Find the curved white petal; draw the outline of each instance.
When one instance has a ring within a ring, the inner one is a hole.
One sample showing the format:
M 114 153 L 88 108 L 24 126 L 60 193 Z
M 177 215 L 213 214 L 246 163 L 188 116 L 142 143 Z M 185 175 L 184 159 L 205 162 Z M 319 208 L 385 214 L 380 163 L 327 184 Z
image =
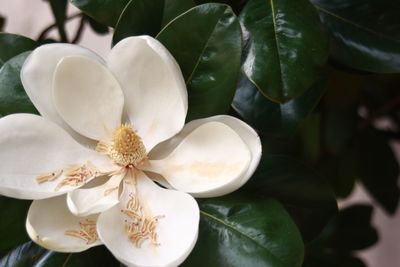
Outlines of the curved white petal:
M 199 209 L 196 201 L 189 195 L 182 192 L 164 189 L 159 187 L 142 173 L 138 173 L 136 184 L 136 190 L 132 182 L 127 179 L 124 180 L 124 189 L 121 197 L 119 206 L 114 207 L 100 215 L 98 221 L 98 232 L 102 241 L 118 260 L 129 266 L 144 266 L 148 267 L 163 266 L 179 266 L 189 254 L 193 248 L 197 239 L 199 219 Z M 135 191 L 137 193 L 141 205 L 147 216 L 163 216 L 158 221 L 156 225 L 157 245 L 152 244 L 149 239 L 144 239 L 141 245 L 138 247 L 133 244 L 128 237 L 128 232 L 125 225 L 131 221 L 130 217 L 126 216 L 123 212 L 129 206 L 128 202 L 135 196 Z
M 32 51 L 32 52 L 26 60 L 21 70 L 21 80 L 25 90 L 30 99 L 42 116 L 56 123 L 65 129 L 75 138 L 80 141 L 85 142 L 82 136 L 80 136 L 69 126 L 65 123 L 56 110 L 53 100 L 52 86 L 54 71 L 59 61 L 65 56 L 78 55 L 85 56 L 94 60 L 104 65 L 103 59 L 93 52 L 77 45 L 67 44 L 47 44 L 39 47 Z
M 160 144 L 151 151 L 149 157 L 152 159 L 162 159 L 168 157 L 181 143 L 186 137 L 199 127 L 210 122 L 217 122 L 222 123 L 232 129 L 238 135 L 249 151 L 251 159 L 245 171 L 240 174 L 239 176 L 233 177 L 231 183 L 227 183 L 228 187 L 223 188 L 216 190 L 212 190 L 208 192 L 195 192 L 195 189 L 193 192 L 187 191 L 198 197 L 214 197 L 231 192 L 241 187 L 251 177 L 258 165 L 261 155 L 261 142 L 256 132 L 252 128 L 242 121 L 234 117 L 223 115 L 203 119 L 195 120 L 188 123 L 180 133 L 174 137 Z M 146 169 L 156 171 L 162 166 L 146 166 Z M 209 136 L 211 139 L 216 137 Z M 193 187 L 196 187 L 194 183 Z M 160 165 L 156 163 L 155 165 Z
M 67 196 L 67 203 L 70 210 L 74 215 L 79 216 L 87 216 L 93 214 L 102 212 L 110 208 L 115 205 L 119 202 L 119 186 L 121 182 L 125 175 L 125 172 L 122 172 L 113 176 L 105 183 L 99 186 L 91 188 L 87 188 L 77 189 L 69 192 Z
M 29 210 L 26 222 L 27 233 L 34 242 L 47 249 L 60 252 L 80 252 L 94 246 L 102 244 L 97 235 L 96 230 L 96 222 L 98 215 L 94 215 L 86 217 L 77 217 L 70 213 L 66 204 L 66 196 L 59 196 L 53 198 L 33 201 Z
M 63 186 L 59 186 L 67 174 L 72 172 L 74 168 L 85 166 L 91 168 L 93 171 L 104 172 L 110 171 L 115 168 L 108 158 L 82 146 L 71 137 L 59 126 L 39 116 L 30 114 L 13 114 L 0 119 L 0 194 L 11 197 L 26 199 L 37 199 L 46 198 L 62 194 L 76 187 L 67 185 Z M 55 180 L 39 183 L 38 179 L 41 175 L 44 179 L 51 178 L 52 173 Z M 96 174 L 86 176 L 82 183 L 90 181 Z
M 180 131 L 184 124 L 187 111 L 187 93 L 185 84 L 179 67 L 174 59 L 163 45 L 151 37 L 147 36 L 140 36 L 138 37 L 129 37 L 116 44 L 109 55 L 108 66 L 120 83 L 125 95 L 126 99 L 125 107 L 131 122 L 142 138 L 148 152 L 157 144 L 171 137 Z
M 87 57 L 77 56 L 64 57 L 58 64 L 54 73 L 53 90 L 54 102 L 57 110 L 61 117 L 77 132 L 85 136 L 95 140 L 107 139 L 111 138 L 113 131 L 120 126 L 123 108 L 124 98 L 123 94 L 118 83 L 108 69 L 98 62 Z

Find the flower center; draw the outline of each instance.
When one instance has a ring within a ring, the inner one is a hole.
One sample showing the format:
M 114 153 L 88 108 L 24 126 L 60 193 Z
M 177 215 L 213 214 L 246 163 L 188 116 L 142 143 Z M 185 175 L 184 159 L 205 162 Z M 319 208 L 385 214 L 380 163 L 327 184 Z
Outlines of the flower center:
M 136 166 L 144 161 L 147 157 L 146 149 L 141 139 L 133 128 L 127 124 L 123 124 L 114 131 L 113 135 L 113 139 L 111 145 L 107 145 L 101 142 L 100 141 L 96 149 L 101 152 L 106 152 L 110 156 L 113 161 L 119 165 L 127 167 L 128 166 Z

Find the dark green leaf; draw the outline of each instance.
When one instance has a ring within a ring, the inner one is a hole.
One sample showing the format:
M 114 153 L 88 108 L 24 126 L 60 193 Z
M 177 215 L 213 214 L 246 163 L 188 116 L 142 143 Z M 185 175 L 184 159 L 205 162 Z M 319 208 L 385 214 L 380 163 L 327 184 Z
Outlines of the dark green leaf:
M 391 148 L 388 143 L 388 139 L 378 131 L 374 130 L 365 131 L 357 140 L 358 141 L 359 163 L 359 174 L 362 182 L 375 199 L 381 204 L 388 213 L 392 214 L 395 212 L 398 205 L 400 193 L 398 188 L 399 166 Z
M 218 3 L 222 3 L 230 5 L 237 15 L 238 14 L 239 14 L 242 9 L 248 0 L 195 0 L 196 4 L 213 3 L 211 2 Z
M 250 0 L 240 14 L 240 20 L 243 26 L 246 43 L 243 67 L 244 71 L 249 78 L 265 96 L 274 101 L 282 103 L 301 95 L 313 84 L 317 76 L 317 67 L 325 63 L 328 53 L 327 40 L 322 32 L 317 14 L 313 6 L 306 0 L 287 1 L 283 0 Z
M 353 189 L 356 179 L 358 176 L 358 158 L 354 148 L 350 148 L 344 151 L 338 156 L 330 158 L 325 159 L 321 162 L 319 167 L 319 171 L 325 175 L 335 192 L 336 196 L 344 198 L 350 195 Z
M 331 240 L 329 240 L 329 247 L 339 250 L 358 250 L 367 248 L 376 243 L 378 239 L 377 231 L 371 224 L 372 206 L 366 205 L 354 205 L 340 211 L 338 217 L 334 220 L 332 228 L 334 229 L 331 233 Z
M 240 80 L 239 85 L 234 98 L 233 107 L 243 119 L 255 128 L 264 133 L 281 136 L 290 135 L 294 134 L 299 125 L 318 103 L 325 90 L 324 84 L 322 81 L 318 81 L 303 95 L 284 104 L 279 104 L 268 100 L 242 73 Z
M 164 9 L 162 21 L 162 27 L 166 26 L 169 22 L 176 18 L 179 15 L 194 7 L 195 5 L 194 1 L 192 0 L 164 0 Z
M 359 259 L 353 256 L 355 250 L 363 249 L 375 244 L 378 239 L 376 229 L 371 225 L 372 206 L 366 205 L 354 205 L 340 211 L 337 217 L 332 220 L 317 239 L 307 246 L 307 253 L 304 265 L 303 267 L 318 267 L 322 266 L 333 267 L 365 267 L 365 264 Z
M 119 18 L 125 7 L 128 4 L 129 0 L 70 0 L 72 4 L 90 16 L 97 21 L 101 23 L 111 27 L 115 27 Z
M 127 6 L 124 10 L 118 22 L 114 33 L 113 40 L 114 44 L 123 39 L 130 36 L 145 35 L 156 36 L 166 24 L 176 17 L 194 6 L 193 0 L 135 0 L 129 2 Z
M 37 113 L 37 112 L 26 93 L 22 85 L 20 78 L 20 71 L 23 64 L 26 58 L 30 52 L 24 52 L 6 62 L 0 70 L 0 117 L 13 113 Z
M 304 249 L 300 234 L 292 220 L 280 203 L 274 200 L 251 197 L 239 197 L 231 196 L 206 200 L 200 204 L 201 216 L 199 238 L 194 250 L 186 261 L 184 266 L 211 266 L 216 267 L 233 266 L 249 266 L 256 267 L 260 266 L 287 267 L 297 267 L 302 265 Z
M 380 1 L 370 0 L 311 0 L 317 8 L 323 23 L 330 34 L 332 42 L 332 54 L 336 60 L 351 67 L 363 70 L 382 73 L 387 72 L 400 72 L 400 22 L 398 15 L 400 12 L 400 1 L 384 0 Z
M 66 42 L 68 41 L 68 39 L 65 27 L 66 16 L 67 10 L 67 6 L 68 0 L 49 0 L 52 12 L 54 16 L 56 22 L 57 28 L 61 38 L 61 41 Z
M 180 16 L 165 27 L 157 37 L 167 48 L 176 59 L 181 69 L 188 88 L 189 104 L 189 108 L 187 120 L 224 113 L 228 111 L 232 101 L 236 87 L 240 67 L 241 45 L 241 34 L 239 22 L 229 6 L 218 4 L 205 4 L 192 9 Z
M 119 263 L 107 250 L 104 246 L 92 248 L 82 253 L 57 253 L 52 251 L 48 251 L 31 242 L 24 243 L 10 252 L 0 260 L 0 267 L 52 267 L 56 266 L 69 267 L 120 267 Z
M 320 175 L 300 162 L 287 156 L 271 155 L 265 152 L 256 172 L 246 185 L 243 190 L 249 191 L 254 194 L 260 194 L 267 197 L 273 197 L 282 203 L 289 212 L 298 226 L 305 240 L 309 241 L 316 237 L 329 221 L 335 214 L 337 210 L 335 195 L 332 190 Z
M 367 265 L 360 259 L 352 255 L 346 254 L 339 254 L 326 251 L 322 251 L 316 255 L 314 254 L 306 257 L 303 267 L 322 267 L 320 266 L 327 267 L 367 267 Z
M 105 34 L 107 34 L 109 32 L 109 28 L 106 26 L 102 24 L 101 24 L 90 17 L 89 16 L 85 16 L 85 18 L 89 23 L 90 26 L 93 30 L 95 32 L 102 35 Z
M 23 52 L 27 51 L 32 50 L 37 47 L 37 43 L 34 41 L 26 37 L 14 34 L 4 33 L 0 33 L 0 67 L 8 60 L 17 55 Z
M 30 241 L 19 246 L 15 248 L 6 255 L 0 260 L 0 267 L 31 267 L 35 266 L 34 264 L 38 262 L 42 256 L 46 253 L 46 250 L 38 246 L 34 242 Z
M 320 135 L 321 127 L 321 113 L 313 113 L 308 116 L 304 121 L 301 128 L 301 141 L 302 145 L 303 157 L 308 162 L 313 164 L 317 163 L 320 157 L 321 153 L 321 139 Z
M 26 201 L 13 199 L 0 196 L 0 217 L 2 218 L 0 221 L 0 249 L 1 251 L 10 249 L 15 246 L 23 242 L 29 240 L 25 230 L 25 221 L 28 209 L 30 205 L 30 201 Z

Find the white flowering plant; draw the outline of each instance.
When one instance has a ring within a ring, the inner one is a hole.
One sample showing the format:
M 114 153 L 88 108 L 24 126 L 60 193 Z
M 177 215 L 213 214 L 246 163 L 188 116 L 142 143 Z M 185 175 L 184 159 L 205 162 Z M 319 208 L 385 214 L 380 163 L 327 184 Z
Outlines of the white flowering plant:
M 338 97 L 331 88 L 349 68 L 378 73 L 399 71 L 399 53 L 376 47 L 371 36 L 357 37 L 350 17 L 366 15 L 348 12 L 352 5 L 335 7 L 324 0 L 272 1 L 251 0 L 229 1 L 173 0 L 47 0 L 56 20 L 34 40 L 16 33 L 0 32 L 0 238 L 0 266 L 138 266 L 142 267 L 171 266 L 260 266 L 283 267 L 341 266 L 346 262 L 361 262 L 351 252 L 376 242 L 376 230 L 369 224 L 371 209 L 367 206 L 355 206 L 337 214 L 336 196 L 348 196 L 356 179 L 347 172 L 356 174 L 375 198 L 391 213 L 396 209 L 399 192 L 394 183 L 399 172 L 392 153 L 368 117 L 356 119 L 364 134 L 358 139 L 356 129 L 348 136 L 336 136 L 337 103 L 352 117 L 359 99 L 355 95 Z M 363 145 L 378 138 L 385 148 L 380 154 L 388 163 L 390 183 L 377 190 L 371 177 L 377 170 L 354 169 L 354 164 L 373 160 Z M 109 51 L 104 57 L 79 44 L 85 27 L 99 34 L 113 35 Z M 361 231 L 348 236 L 345 228 L 360 214 Z M 365 49 L 349 45 L 358 41 L 383 52 L 365 54 Z M 79 19 L 79 26 L 74 33 L 66 29 L 66 22 Z M 355 236 L 365 236 L 347 246 L 340 245 Z M 70 16 L 67 10 L 73 4 L 79 12 Z M 341 17 L 347 31 L 334 24 Z M 392 62 L 385 62 L 383 53 L 391 54 Z M 0 28 L 8 21 L 1 18 Z

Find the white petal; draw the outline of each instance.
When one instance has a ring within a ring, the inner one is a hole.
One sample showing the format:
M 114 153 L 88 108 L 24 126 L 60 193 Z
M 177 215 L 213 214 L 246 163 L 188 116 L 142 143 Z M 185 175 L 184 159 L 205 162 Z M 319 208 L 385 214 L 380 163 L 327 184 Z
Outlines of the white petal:
M 149 165 L 144 166 L 144 170 L 159 173 L 165 178 L 172 187 L 189 193 L 197 197 L 212 197 L 224 195 L 236 190 L 241 186 L 249 179 L 258 163 L 259 157 L 254 167 L 253 159 L 254 148 L 258 148 L 261 155 L 261 145 L 257 136 L 251 128 L 241 121 L 228 116 L 223 116 L 224 119 L 230 123 L 229 125 L 214 118 L 210 118 L 206 120 L 198 120 L 188 124 L 180 134 L 155 148 L 150 154 L 151 161 Z M 241 137 L 251 137 L 258 141 L 258 146 L 253 147 L 248 145 L 256 144 L 253 140 L 246 142 Z M 155 160 L 163 157 L 166 158 L 159 160 Z M 234 128 L 230 128 L 231 124 Z
M 150 159 L 162 159 L 166 157 L 181 143 L 183 139 L 195 129 L 201 125 L 208 122 L 220 122 L 225 124 L 231 128 L 240 136 L 242 140 L 247 146 L 251 154 L 251 161 L 246 172 L 242 176 L 241 183 L 237 184 L 238 188 L 245 184 L 250 179 L 257 167 L 260 161 L 262 153 L 262 147 L 260 139 L 258 135 L 253 128 L 252 128 L 244 122 L 234 117 L 226 115 L 218 115 L 202 119 L 194 120 L 188 123 L 179 134 L 155 147 L 150 153 Z M 212 197 L 217 195 L 210 195 L 206 197 Z
M 65 129 L 79 141 L 85 141 L 69 126 L 65 123 L 56 110 L 53 100 L 52 86 L 54 71 L 59 61 L 66 56 L 79 55 L 88 57 L 104 65 L 103 59 L 93 52 L 77 45 L 65 44 L 47 44 L 39 47 L 32 52 L 26 60 L 21 70 L 21 80 L 28 96 L 42 116 L 56 123 Z
M 75 237 L 70 235 L 71 231 L 80 231 L 85 230 L 90 233 L 87 228 L 81 226 L 80 223 L 90 223 L 90 230 L 95 229 L 98 215 L 94 215 L 86 217 L 77 217 L 71 214 L 67 208 L 65 196 L 59 196 L 54 198 L 33 201 L 29 210 L 26 223 L 26 227 L 28 234 L 32 240 L 41 246 L 47 249 L 60 252 L 80 252 L 94 246 L 100 245 L 101 241 L 94 234 L 87 236 L 83 235 L 82 238 Z
M 157 144 L 171 137 L 180 131 L 183 127 L 187 111 L 187 93 L 185 84 L 179 67 L 174 59 L 162 44 L 156 40 L 148 36 L 141 36 L 137 37 L 129 37 L 116 44 L 109 55 L 108 66 L 120 83 L 126 98 L 126 110 L 131 122 L 141 136 L 148 152 Z
M 98 213 L 108 209 L 115 205 L 119 202 L 119 187 L 121 180 L 125 177 L 125 172 L 122 172 L 113 176 L 105 183 L 99 186 L 89 188 L 77 189 L 69 192 L 67 198 L 67 203 L 70 210 L 74 215 L 79 216 L 89 216 L 87 215 Z
M 92 139 L 97 140 L 106 139 L 110 138 L 113 132 L 121 123 L 124 98 L 118 83 L 110 72 L 104 66 L 93 60 L 86 57 L 78 56 L 70 56 L 62 59 L 57 66 L 54 74 L 53 89 L 54 101 L 57 110 L 60 115 L 74 130 L 83 135 Z
M 165 216 L 158 220 L 156 229 L 158 245 L 151 244 L 150 240 L 145 240 L 140 247 L 136 247 L 129 239 L 125 226 L 126 220 L 130 218 L 123 214 L 121 210 L 126 209 L 127 203 L 135 192 L 133 184 L 128 180 L 124 180 L 124 188 L 119 205 L 101 214 L 98 221 L 98 230 L 100 238 L 106 246 L 114 255 L 120 261 L 129 266 L 144 266 L 148 267 L 157 266 L 177 266 L 184 261 L 193 248 L 197 239 L 199 219 L 199 209 L 195 200 L 189 195 L 182 192 L 164 189 L 156 185 L 141 172 L 137 178 L 137 193 L 142 206 L 149 216 Z
M 74 188 L 70 186 L 64 186 L 57 190 L 57 185 L 64 179 L 68 169 L 74 166 L 81 166 L 88 163 L 88 162 L 101 172 L 109 171 L 115 168 L 107 157 L 84 147 L 78 143 L 71 137 L 59 126 L 39 116 L 28 114 L 14 114 L 1 118 L 0 121 L 0 194 L 15 198 L 32 199 L 46 198 L 62 194 Z M 52 173 L 57 174 L 55 180 L 41 183 L 37 182 L 36 177 Z M 93 178 L 88 176 L 87 181 Z

